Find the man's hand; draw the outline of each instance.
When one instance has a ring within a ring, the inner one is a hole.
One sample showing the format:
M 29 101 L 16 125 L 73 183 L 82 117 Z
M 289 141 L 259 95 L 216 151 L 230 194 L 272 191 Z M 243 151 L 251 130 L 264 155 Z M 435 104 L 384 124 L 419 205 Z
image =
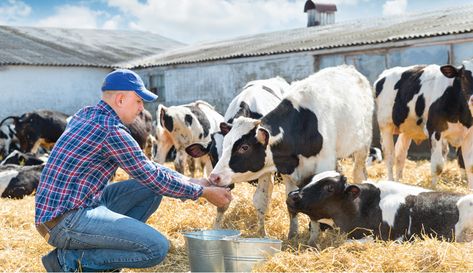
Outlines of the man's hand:
M 218 207 L 223 207 L 228 206 L 232 199 L 232 196 L 229 188 L 216 187 L 210 186 L 212 187 L 204 187 L 202 196 L 206 199 L 211 203 Z
M 206 178 L 199 178 L 201 179 L 193 178 L 189 178 L 189 182 L 191 183 L 200 185 L 204 187 L 208 187 L 212 185 L 211 184 L 210 181 Z

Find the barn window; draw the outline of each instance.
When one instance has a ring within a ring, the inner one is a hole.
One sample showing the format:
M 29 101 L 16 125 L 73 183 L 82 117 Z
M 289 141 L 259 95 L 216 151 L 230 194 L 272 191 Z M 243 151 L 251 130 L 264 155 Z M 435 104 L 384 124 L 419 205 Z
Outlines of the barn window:
M 159 96 L 158 99 L 158 101 L 165 101 L 165 89 L 164 78 L 164 74 L 154 74 L 149 76 L 149 84 L 148 89 Z

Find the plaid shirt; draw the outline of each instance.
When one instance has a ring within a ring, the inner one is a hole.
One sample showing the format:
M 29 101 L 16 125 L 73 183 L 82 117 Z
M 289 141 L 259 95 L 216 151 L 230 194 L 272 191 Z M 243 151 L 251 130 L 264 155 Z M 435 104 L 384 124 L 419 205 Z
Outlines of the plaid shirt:
M 155 164 L 147 159 L 138 145 L 112 108 L 102 100 L 95 107 L 86 107 L 77 112 L 70 121 L 65 131 L 56 143 L 41 175 L 35 199 L 35 223 L 38 224 L 46 222 L 72 209 L 96 206 L 103 190 L 119 166 L 125 170 L 129 175 L 145 185 L 157 194 L 179 198 L 195 200 L 202 195 L 203 189 L 200 185 L 184 182 L 184 176 L 163 166 Z

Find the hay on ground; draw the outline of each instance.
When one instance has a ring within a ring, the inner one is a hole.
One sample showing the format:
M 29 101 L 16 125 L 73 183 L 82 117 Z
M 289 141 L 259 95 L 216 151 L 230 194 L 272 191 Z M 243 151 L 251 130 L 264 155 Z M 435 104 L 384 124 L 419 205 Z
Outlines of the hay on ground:
M 472 243 L 452 243 L 431 239 L 422 240 L 418 239 L 411 243 L 382 242 L 378 241 L 366 243 L 345 242 L 345 235 L 335 230 L 322 233 L 319 239 L 319 249 L 309 247 L 305 245 L 309 237 L 308 224 L 310 219 L 303 215 L 299 216 L 299 235 L 297 239 L 287 241 L 288 217 L 286 210 L 284 185 L 276 184 L 273 191 L 272 200 L 266 222 L 266 229 L 269 237 L 283 240 L 283 251 L 253 269 L 260 272 L 269 271 L 292 272 L 296 271 L 357 272 L 428 272 L 473 271 L 473 262 Z M 5 272 L 32 271 L 44 271 L 39 258 L 52 249 L 40 236 L 34 228 L 34 197 L 30 196 L 20 200 L 0 199 L 0 271 Z M 125 269 L 129 272 L 138 271 L 171 271 L 180 272 L 189 271 L 189 265 L 182 231 L 197 229 L 210 229 L 216 213 L 216 208 L 201 198 L 198 202 L 188 201 L 184 202 L 171 198 L 164 198 L 158 211 L 147 222 L 162 233 L 171 241 L 171 249 L 167 257 L 161 265 L 151 268 L 137 270 Z M 241 229 L 243 237 L 256 237 L 256 213 L 252 203 L 252 196 L 256 188 L 246 183 L 238 183 L 233 192 L 234 200 L 225 215 L 224 228 Z M 428 161 L 407 161 L 403 182 L 430 188 L 430 165 Z M 448 162 L 437 188 L 444 191 L 468 193 L 466 181 L 462 180 L 456 162 Z M 385 165 L 381 163 L 368 168 L 369 178 L 375 180 L 385 178 Z M 343 171 L 351 178 L 352 160 L 342 160 Z M 116 179 L 127 179 L 127 174 L 119 172 Z

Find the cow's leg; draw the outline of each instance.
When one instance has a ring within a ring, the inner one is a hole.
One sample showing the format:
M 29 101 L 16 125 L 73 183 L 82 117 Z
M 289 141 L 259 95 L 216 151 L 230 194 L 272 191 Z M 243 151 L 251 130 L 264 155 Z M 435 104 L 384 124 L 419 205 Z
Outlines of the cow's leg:
M 258 185 L 253 197 L 253 203 L 256 209 L 257 214 L 258 226 L 258 234 L 262 237 L 266 237 L 265 224 L 265 216 L 268 210 L 271 199 L 273 188 L 272 173 L 268 173 L 261 176 L 258 180 Z
M 174 162 L 174 166 L 176 171 L 182 174 L 185 174 L 185 167 L 187 163 L 187 157 L 188 159 L 186 152 L 182 150 L 177 150 L 176 154 L 176 158 Z
M 224 218 L 224 214 L 229 207 L 229 203 L 228 205 L 222 208 L 221 207 L 217 207 L 217 213 L 213 226 L 214 229 L 221 229 L 222 227 L 223 220 Z
M 298 220 L 297 215 L 298 214 L 289 212 L 289 216 L 290 224 L 289 228 L 288 237 L 290 239 L 295 237 L 298 233 Z M 285 188 L 286 198 L 290 192 L 299 188 L 297 186 L 290 177 L 286 175 L 282 175 L 282 178 L 285 184 Z
M 213 169 L 213 167 L 209 156 L 207 155 L 206 155 L 202 157 L 201 156 L 200 161 L 201 161 L 203 177 L 208 177 Z
M 442 173 L 445 162 L 445 160 L 443 154 L 443 140 L 442 136 L 437 137 L 435 132 L 430 138 L 431 144 L 431 167 L 432 183 L 432 187 L 435 188 L 439 179 L 439 175 Z
M 394 146 L 393 135 L 390 128 L 383 128 L 380 133 L 381 135 L 381 141 L 383 153 L 385 158 L 385 162 L 387 170 L 388 180 L 394 180 L 393 173 L 394 150 Z
M 156 142 L 155 152 L 153 160 L 158 163 L 160 164 L 164 164 L 166 161 L 166 157 L 168 153 L 171 149 L 173 147 L 173 143 L 171 142 L 166 142 L 162 141 L 157 143 Z M 176 157 L 177 159 L 177 154 Z
M 353 174 L 354 182 L 357 183 L 366 180 L 367 176 L 366 163 L 366 159 L 368 155 L 369 151 L 369 147 L 364 147 L 354 153 L 354 165 Z
M 401 133 L 397 139 L 395 146 L 395 160 L 396 174 L 396 178 L 395 176 L 396 181 L 400 181 L 402 179 L 403 175 L 403 170 L 407 156 L 410 145 L 412 140 L 406 134 L 402 133 Z
M 189 172 L 189 174 L 191 177 L 195 177 L 196 173 L 196 162 L 195 158 L 192 157 L 187 155 L 187 153 L 186 152 L 185 158 L 186 159 L 182 161 L 185 162 L 184 166 L 182 167 L 184 172 L 182 173 L 186 173 L 186 167 Z
M 473 190 L 473 129 L 469 129 L 467 134 L 462 144 L 461 149 L 461 154 L 463 158 L 464 166 L 468 183 L 469 190 Z
M 156 143 L 156 139 L 150 134 L 149 134 L 146 140 L 146 142 L 145 146 L 143 150 L 145 154 L 148 158 L 148 159 L 152 160 L 153 157 L 154 159 L 153 148 L 154 144 Z
M 316 170 L 316 174 L 326 171 L 334 170 L 336 167 L 337 162 L 335 153 L 331 154 L 326 154 L 321 157 L 325 159 L 323 160 L 322 160 L 317 163 Z M 316 246 L 316 241 L 319 235 L 320 231 L 320 224 L 316 221 L 312 221 L 311 219 L 310 230 L 310 236 L 307 244 L 311 246 Z M 362 164 L 366 163 L 365 162 L 368 151 L 368 147 L 365 152 L 365 153 L 364 157 L 362 151 L 358 156 L 359 159 L 363 158 L 362 160 Z M 362 165 L 361 170 L 361 174 L 363 177 L 363 167 L 364 165 Z
M 22 151 L 25 152 L 30 152 L 36 155 L 38 154 L 38 151 L 42 144 L 43 145 L 45 142 L 45 140 L 41 138 L 39 138 L 34 144 L 30 151 Z

